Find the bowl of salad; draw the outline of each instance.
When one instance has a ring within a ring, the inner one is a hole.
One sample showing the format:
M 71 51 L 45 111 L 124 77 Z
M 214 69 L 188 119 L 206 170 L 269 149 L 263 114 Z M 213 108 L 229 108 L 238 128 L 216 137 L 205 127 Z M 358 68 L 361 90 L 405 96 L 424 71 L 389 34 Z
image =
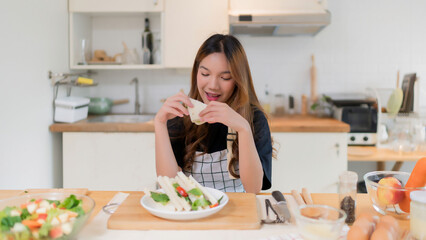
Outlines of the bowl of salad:
M 6 239 L 11 240 L 64 239 L 71 239 L 75 237 L 87 221 L 95 205 L 94 200 L 87 196 L 83 195 L 64 193 L 52 193 L 45 193 L 31 194 L 0 200 L 0 240 Z

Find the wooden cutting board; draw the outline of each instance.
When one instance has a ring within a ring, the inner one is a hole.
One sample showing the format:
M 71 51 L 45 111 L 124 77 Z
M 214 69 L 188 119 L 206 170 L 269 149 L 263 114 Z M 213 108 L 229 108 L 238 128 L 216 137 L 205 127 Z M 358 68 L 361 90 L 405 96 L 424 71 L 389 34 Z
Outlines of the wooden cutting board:
M 229 200 L 228 204 L 220 211 L 206 218 L 187 221 L 180 221 L 163 219 L 152 215 L 140 204 L 140 200 L 144 194 L 142 193 L 132 193 L 126 199 L 109 219 L 107 225 L 109 229 L 124 230 L 195 230 L 240 229 L 258 229 L 261 227 L 257 209 L 256 198 L 255 194 L 245 193 L 227 193 Z

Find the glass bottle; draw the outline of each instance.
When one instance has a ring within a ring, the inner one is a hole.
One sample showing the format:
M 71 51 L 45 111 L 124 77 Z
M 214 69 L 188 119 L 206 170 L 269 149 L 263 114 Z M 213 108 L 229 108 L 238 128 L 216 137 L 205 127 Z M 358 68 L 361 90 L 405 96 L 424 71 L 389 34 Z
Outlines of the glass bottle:
M 149 23 L 149 19 L 147 18 L 145 18 L 145 28 L 143 33 L 142 34 L 142 40 L 143 64 L 152 64 L 154 63 L 153 58 L 153 35 L 150 29 Z
M 269 93 L 268 89 L 268 85 L 266 83 L 265 88 L 265 90 L 262 102 L 262 105 L 261 103 L 263 110 L 264 108 L 265 113 L 269 115 L 271 112 L 271 102 Z
M 285 114 L 285 110 L 284 95 L 282 94 L 275 94 L 274 102 L 274 106 L 275 110 L 274 111 L 274 115 L 279 116 L 283 116 Z
M 358 176 L 356 172 L 350 171 L 346 171 L 339 175 L 339 199 L 340 207 L 347 215 L 345 222 L 349 224 L 353 223 L 355 220 L 355 212 L 356 202 L 357 186 Z
M 154 60 L 154 64 L 161 64 L 161 41 L 160 39 L 156 39 L 155 42 L 153 54 Z

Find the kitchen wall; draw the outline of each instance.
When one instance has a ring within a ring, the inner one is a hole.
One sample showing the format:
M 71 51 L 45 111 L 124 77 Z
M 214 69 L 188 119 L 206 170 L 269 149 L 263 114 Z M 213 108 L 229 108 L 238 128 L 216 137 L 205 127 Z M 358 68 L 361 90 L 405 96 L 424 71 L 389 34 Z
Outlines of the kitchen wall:
M 18 1 L 0 1 L 0 71 L 1 75 L 0 84 L 0 189 L 16 189 L 54 187 L 60 187 L 62 183 L 61 134 L 53 134 L 47 129 L 52 122 L 52 89 L 48 77 L 48 70 L 61 71 L 68 71 L 68 33 L 67 0 L 20 0 Z
M 378 88 L 386 96 L 396 84 L 397 69 L 401 71 L 401 79 L 405 73 L 416 72 L 420 79 L 420 97 L 419 101 L 422 111 L 426 113 L 426 85 L 421 82 L 426 74 L 426 31 L 424 27 L 426 2 L 422 0 L 407 1 L 401 0 L 328 0 L 328 6 L 332 16 L 332 23 L 317 35 L 313 37 L 306 36 L 288 37 L 258 37 L 238 36 L 246 50 L 250 64 L 256 89 L 261 98 L 267 83 L 272 94 L 283 93 L 287 96 L 292 93 L 299 101 L 301 94 L 310 94 L 310 77 L 311 55 L 315 54 L 318 73 L 318 93 L 347 92 L 366 92 L 366 88 Z M 181 89 L 189 90 L 189 80 L 190 70 L 148 70 L 130 72 L 104 71 L 93 77 L 102 83 L 97 87 L 90 90 L 91 95 L 131 99 L 131 104 L 113 107 L 113 112 L 133 112 L 134 90 L 128 83 L 136 75 L 142 82 L 140 92 L 143 111 L 154 113 L 161 107 L 160 99 L 175 94 Z M 348 167 L 361 175 L 376 168 L 375 163 L 357 163 L 351 162 Z M 404 163 L 402 171 L 411 171 L 414 163 Z M 387 168 L 392 167 L 388 163 Z
M 318 93 L 342 91 L 364 91 L 366 87 L 381 88 L 391 88 L 395 86 L 396 72 L 399 68 L 402 74 L 416 71 L 421 81 L 426 74 L 426 31 L 424 27 L 425 19 L 426 0 L 405 0 L 328 0 L 329 8 L 332 15 L 332 23 L 315 37 L 256 37 L 238 36 L 245 48 L 248 56 L 257 91 L 262 93 L 266 83 L 273 93 L 293 94 L 299 99 L 300 95 L 309 93 L 309 71 L 311 54 L 315 54 L 318 72 Z M 68 71 L 68 20 L 66 0 L 17 0 L 19 1 L 0 1 L 0 48 L 2 55 L 0 59 L 0 71 L 2 75 L 0 82 L 1 113 L 0 128 L 0 189 L 11 189 L 33 187 L 61 187 L 61 139 L 59 134 L 52 134 L 47 130 L 52 121 L 52 88 L 47 77 L 47 71 Z M 138 77 L 141 83 L 140 93 L 143 112 L 156 112 L 161 106 L 160 99 L 176 93 L 180 89 L 189 90 L 189 69 L 177 70 L 165 70 L 111 71 L 99 71 L 93 77 L 100 82 L 99 86 L 88 89 L 73 89 L 73 95 L 92 96 L 105 96 L 113 98 L 129 98 L 132 103 L 113 107 L 113 112 L 130 112 L 134 110 L 134 87 L 128 83 L 134 77 Z M 350 163 L 350 167 L 363 171 L 375 168 L 374 164 L 355 165 Z M 426 109 L 426 87 L 422 83 L 420 104 Z M 412 165 L 407 163 L 402 170 L 409 171 Z
M 426 8 L 426 2 L 421 0 L 408 1 L 398 0 L 377 0 L 373 1 L 365 0 L 358 1 L 346 0 L 330 0 L 328 3 L 333 22 L 315 37 L 304 36 L 292 37 L 258 37 L 238 36 L 245 48 L 250 62 L 256 89 L 261 96 L 267 83 L 272 93 L 295 94 L 299 100 L 301 94 L 309 94 L 311 55 L 315 53 L 318 72 L 318 93 L 343 92 L 365 92 L 365 88 L 394 88 L 396 84 L 396 75 L 398 68 L 402 74 L 416 72 L 420 79 L 426 75 L 426 46 L 424 42 L 426 35 L 424 28 L 426 17 L 423 13 Z M 161 106 L 160 99 L 175 94 L 180 88 L 189 89 L 189 70 L 176 71 L 172 70 L 142 70 L 133 72 L 101 71 L 94 78 L 102 83 L 96 88 L 91 89 L 91 94 L 133 98 L 131 86 L 126 84 L 136 75 L 143 82 L 141 90 L 144 112 L 156 112 Z M 420 101 L 422 108 L 426 108 L 426 86 L 422 84 L 421 89 L 422 95 Z M 114 112 L 129 112 L 134 107 L 130 105 L 115 107 Z

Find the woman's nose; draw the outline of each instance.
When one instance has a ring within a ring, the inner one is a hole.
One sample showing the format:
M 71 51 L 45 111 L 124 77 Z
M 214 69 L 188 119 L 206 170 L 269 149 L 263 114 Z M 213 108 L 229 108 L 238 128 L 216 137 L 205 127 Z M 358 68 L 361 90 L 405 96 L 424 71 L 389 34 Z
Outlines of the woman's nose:
M 211 89 L 219 89 L 219 78 L 217 77 L 213 77 L 209 80 L 208 87 Z

